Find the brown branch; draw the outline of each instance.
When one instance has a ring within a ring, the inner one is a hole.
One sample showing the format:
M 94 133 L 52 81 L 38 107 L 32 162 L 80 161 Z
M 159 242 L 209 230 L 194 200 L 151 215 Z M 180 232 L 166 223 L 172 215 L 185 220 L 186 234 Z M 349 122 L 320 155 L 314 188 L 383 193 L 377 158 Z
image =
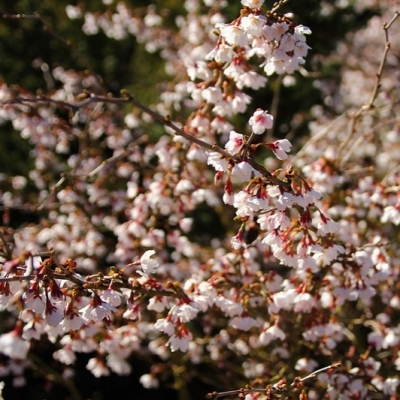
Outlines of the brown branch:
M 56 273 L 51 273 L 51 278 L 70 281 L 80 288 L 87 290 L 104 290 L 108 288 L 112 279 L 113 281 L 112 285 L 114 289 L 129 289 L 136 293 L 152 297 L 157 296 L 161 296 L 178 298 L 181 297 L 181 293 L 164 289 L 147 289 L 144 287 L 134 286 L 127 282 L 113 280 L 113 277 L 105 276 L 100 278 L 105 282 L 94 281 L 96 282 L 89 282 L 85 280 L 82 280 L 70 274 Z M 17 282 L 21 281 L 28 282 L 32 279 L 37 278 L 37 274 L 31 272 L 31 270 L 27 270 L 29 274 L 4 278 L 0 278 L 0 283 Z M 26 284 L 20 291 L 22 293 L 26 288 Z
M 50 191 L 48 195 L 42 203 L 37 207 L 37 211 L 41 211 L 46 205 L 59 187 L 63 184 L 66 179 L 64 175 L 62 173 L 60 180 L 54 185 L 50 188 Z
M 396 11 L 392 18 L 388 23 L 384 22 L 383 26 L 385 37 L 386 45 L 385 43 L 385 48 L 380 65 L 378 71 L 376 75 L 376 81 L 370 100 L 363 107 L 367 109 L 371 108 L 377 96 L 380 87 L 380 83 L 383 71 L 391 45 L 389 39 L 389 30 L 391 26 L 400 15 L 399 11 Z
M 293 381 L 289 386 L 281 382 L 276 383 L 271 386 L 267 386 L 267 388 L 255 388 L 247 387 L 229 391 L 208 393 L 206 397 L 215 400 L 221 397 L 236 395 L 240 395 L 243 396 L 250 393 L 261 393 L 265 394 L 269 391 L 273 393 L 287 393 L 297 387 L 302 383 L 310 379 L 314 378 L 320 373 L 331 370 L 337 369 L 342 363 L 338 362 L 330 365 L 317 370 L 302 378 L 297 377 Z
M 332 121 L 329 124 L 319 131 L 309 139 L 297 153 L 291 158 L 291 162 L 294 164 L 296 161 L 302 157 L 308 147 L 313 144 L 317 142 L 325 136 L 331 132 L 332 128 L 344 119 L 346 116 L 345 114 L 341 114 Z
M 347 152 L 342 158 L 342 164 L 345 164 L 357 150 L 364 140 L 366 140 L 368 136 L 372 134 L 378 129 L 386 125 L 391 124 L 395 124 L 399 122 L 400 118 L 394 118 L 380 123 L 374 126 L 374 127 L 360 135 L 356 141 L 355 139 L 355 141 Z
M 218 146 L 216 143 L 212 144 L 206 142 L 189 134 L 184 128 L 181 128 L 171 121 L 169 116 L 164 116 L 143 104 L 125 90 L 120 91 L 124 97 L 118 98 L 110 96 L 99 96 L 94 94 L 82 93 L 83 100 L 72 103 L 63 101 L 55 100 L 45 96 L 27 97 L 16 96 L 12 99 L 0 102 L 0 105 L 22 104 L 29 103 L 39 104 L 41 103 L 54 104 L 58 106 L 68 108 L 75 112 L 82 108 L 92 104 L 101 103 L 115 104 L 119 105 L 126 104 L 131 104 L 161 123 L 170 128 L 179 136 L 180 136 L 204 149 L 218 153 L 223 157 L 233 162 L 238 163 L 243 161 L 243 157 L 237 155 L 233 155 Z M 280 186 L 287 191 L 291 191 L 291 185 L 274 176 L 265 168 L 251 158 L 246 158 L 246 160 L 252 167 L 263 175 L 271 184 Z M 58 187 L 61 183 L 62 178 L 56 185 Z
M 389 23 L 383 22 L 383 28 L 385 36 L 385 47 L 380 64 L 380 65 L 376 74 L 376 82 L 369 101 L 363 105 L 360 109 L 356 114 L 357 116 L 366 110 L 371 109 L 379 91 L 381 78 L 382 78 L 383 71 L 391 45 L 389 38 L 389 29 L 394 22 L 400 15 L 397 10 Z
M 115 271 L 111 268 L 108 276 L 101 273 L 93 275 L 82 277 L 77 276 L 57 259 L 53 249 L 48 252 L 42 252 L 30 254 L 24 265 L 26 268 L 19 268 L 19 272 L 24 273 L 21 275 L 12 276 L 0 278 L 0 283 L 17 282 L 25 282 L 13 298 L 20 296 L 25 291 L 30 280 L 35 279 L 43 279 L 43 275 L 39 275 L 33 266 L 33 257 L 50 257 L 52 262 L 57 268 L 55 271 L 47 269 L 46 274 L 49 278 L 69 281 L 73 283 L 82 290 L 106 290 L 112 284 L 113 289 L 128 289 L 138 294 L 146 296 L 162 296 L 179 298 L 185 295 L 180 287 L 171 282 L 166 283 L 165 289 L 149 289 L 142 285 L 134 279 L 131 281 L 132 278 Z M 133 265 L 129 264 L 123 268 Z

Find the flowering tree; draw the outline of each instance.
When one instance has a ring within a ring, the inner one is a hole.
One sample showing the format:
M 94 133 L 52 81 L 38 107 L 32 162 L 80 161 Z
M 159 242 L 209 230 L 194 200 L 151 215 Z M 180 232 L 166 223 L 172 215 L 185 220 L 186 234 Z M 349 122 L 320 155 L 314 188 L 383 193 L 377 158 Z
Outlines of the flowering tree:
M 224 16 L 225 1 L 185 1 L 186 14 L 176 17 L 177 32 L 163 24 L 163 16 L 152 6 L 142 15 L 122 2 L 102 15 L 71 5 L 65 9 L 70 19 L 84 19 L 82 30 L 88 36 L 101 30 L 117 41 L 133 34 L 150 52 L 159 51 L 171 78 L 162 92 L 158 103 L 148 107 L 127 90 L 114 97 L 90 67 L 82 71 L 40 65 L 53 84 L 35 94 L 4 82 L 0 88 L 0 122 L 11 125 L 30 144 L 34 163 L 26 175 L 2 175 L 3 226 L 0 231 L 1 251 L 0 305 L 4 313 L 0 346 L 3 376 L 13 376 L 13 386 L 22 386 L 30 370 L 39 370 L 52 385 L 63 384 L 73 399 L 83 398 L 74 369 L 86 353 L 85 367 L 96 377 L 132 374 L 134 359 L 147 369 L 139 381 L 148 390 L 172 383 L 182 398 L 198 398 L 188 393 L 192 380 L 202 383 L 200 397 L 216 398 L 229 395 L 251 398 L 347 399 L 398 398 L 400 339 L 398 324 L 400 303 L 399 282 L 400 169 L 398 89 L 399 46 L 388 39 L 399 32 L 398 13 L 389 2 L 381 6 L 383 29 L 378 16 L 337 51 L 348 56 L 342 67 L 342 83 L 338 91 L 321 82 L 329 112 L 316 103 L 308 135 L 295 143 L 274 137 L 275 107 L 253 102 L 252 96 L 277 75 L 279 84 L 289 86 L 308 76 L 305 66 L 311 29 L 297 22 L 292 14 L 280 12 L 287 1 L 278 1 L 268 10 L 261 0 L 242 0 L 239 15 L 229 22 Z M 20 15 L 4 13 L 3 19 L 34 18 L 63 44 L 70 46 L 40 14 Z M 13 227 L 13 210 L 37 214 L 37 223 Z M 44 347 L 51 350 L 53 362 L 46 367 L 41 358 Z M 245 127 L 236 116 L 247 112 L 250 116 Z

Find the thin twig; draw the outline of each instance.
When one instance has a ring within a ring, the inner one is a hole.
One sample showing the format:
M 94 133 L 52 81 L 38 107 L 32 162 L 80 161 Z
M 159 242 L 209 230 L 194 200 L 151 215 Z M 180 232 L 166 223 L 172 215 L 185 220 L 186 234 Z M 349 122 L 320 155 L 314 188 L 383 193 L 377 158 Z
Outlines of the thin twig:
M 382 183 L 385 183 L 389 178 L 391 176 L 397 173 L 398 172 L 400 172 L 400 165 L 396 167 L 387 173 L 382 180 Z
M 58 182 L 56 184 L 52 186 L 48 195 L 44 201 L 37 207 L 37 211 L 41 211 L 46 205 L 59 187 L 63 184 L 66 179 L 65 176 L 62 176 Z
M 138 294 L 151 297 L 160 296 L 178 298 L 182 295 L 177 291 L 162 289 L 148 289 L 139 285 L 137 286 L 126 281 L 118 280 L 114 280 L 116 278 L 108 276 L 101 276 L 98 280 L 91 282 L 87 280 L 82 280 L 78 278 L 70 273 L 57 273 L 53 272 L 50 276 L 54 279 L 62 280 L 71 282 L 81 289 L 90 290 L 107 289 L 110 284 L 109 280 L 113 280 L 113 289 L 128 289 Z M 36 274 L 29 270 L 29 275 L 26 273 L 23 275 L 4 278 L 0 278 L 1 283 L 19 282 L 23 281 L 23 285 L 19 288 L 18 292 L 14 294 L 13 298 L 10 303 L 14 302 L 25 292 L 30 280 L 38 278 Z
M 381 62 L 378 71 L 376 75 L 376 81 L 370 100 L 363 106 L 367 109 L 371 108 L 377 96 L 380 87 L 380 83 L 383 71 L 391 45 L 389 39 L 389 30 L 391 26 L 400 15 L 399 11 L 396 10 L 392 18 L 388 23 L 384 23 L 383 26 L 386 41 L 385 48 Z
M 296 154 L 291 158 L 291 162 L 294 163 L 303 155 L 308 147 L 316 142 L 322 138 L 326 135 L 331 131 L 333 126 L 335 126 L 341 120 L 345 118 L 345 114 L 342 114 L 339 116 L 318 132 L 310 138 Z
M 274 393 L 286 393 L 294 389 L 307 380 L 315 378 L 318 374 L 329 370 L 333 370 L 338 368 L 342 364 L 339 362 L 330 365 L 317 370 L 302 378 L 295 378 L 293 382 L 288 386 L 280 382 L 276 383 L 271 386 L 267 386 L 267 388 L 255 388 L 247 387 L 229 391 L 221 392 L 215 392 L 207 394 L 207 398 L 215 400 L 221 397 L 236 395 L 245 395 L 251 393 L 265 393 L 269 390 Z
M 398 122 L 400 118 L 393 118 L 393 119 L 380 123 L 375 126 L 368 131 L 367 131 L 360 135 L 350 148 L 348 152 L 342 157 L 342 164 L 345 164 L 357 150 L 363 141 L 372 133 L 376 130 L 385 125 Z
M 310 379 L 315 378 L 317 374 L 333 369 L 336 369 L 342 365 L 340 364 L 342 363 L 338 362 L 331 365 L 324 367 L 313 372 L 308 375 L 307 376 L 300 379 L 300 382 L 303 382 Z M 296 386 L 295 382 L 294 381 L 291 385 L 292 388 Z
M 344 163 L 343 158 L 340 157 L 341 153 L 347 146 L 356 131 L 356 125 L 359 119 L 364 112 L 373 108 L 374 103 L 379 92 L 381 80 L 384 68 L 390 48 L 389 34 L 389 30 L 391 26 L 394 22 L 400 15 L 399 11 L 396 11 L 394 15 L 391 20 L 387 23 L 383 23 L 383 28 L 385 36 L 385 47 L 380 64 L 380 65 L 376 74 L 376 81 L 369 101 L 359 108 L 360 109 L 351 115 L 351 120 L 350 129 L 348 134 L 341 144 L 338 149 L 338 166 L 342 166 Z
M 0 105 L 20 104 L 31 103 L 37 104 L 44 103 L 49 103 L 70 109 L 75 112 L 82 108 L 90 105 L 99 103 L 118 104 L 131 104 L 140 109 L 145 113 L 166 126 L 172 129 L 177 135 L 182 137 L 194 144 L 207 150 L 219 153 L 224 158 L 233 162 L 238 163 L 243 161 L 242 157 L 238 155 L 233 155 L 221 148 L 216 143 L 211 144 L 193 136 L 186 131 L 185 128 L 181 128 L 171 121 L 170 116 L 164 116 L 143 104 L 131 95 L 125 90 L 120 91 L 124 97 L 118 98 L 107 96 L 101 96 L 85 93 L 86 99 L 75 102 L 68 102 L 55 100 L 45 96 L 39 96 L 30 98 L 26 97 L 16 96 L 12 99 L 0 102 Z M 271 184 L 280 186 L 287 191 L 291 191 L 291 185 L 272 175 L 268 170 L 258 163 L 250 158 L 246 157 L 246 161 L 256 170 L 262 174 Z M 61 184 L 61 180 L 56 184 L 56 188 Z
M 85 174 L 63 173 L 62 172 L 60 180 L 56 184 L 52 186 L 48 195 L 44 201 L 37 207 L 37 211 L 44 209 L 58 188 L 68 179 L 81 179 L 90 178 L 94 176 L 107 166 L 126 157 L 128 157 L 132 149 L 142 142 L 147 140 L 149 138 L 145 135 L 143 135 L 130 144 L 128 147 L 117 154 L 103 161 L 95 168 L 90 172 Z
M 271 9 L 271 13 L 274 13 L 281 7 L 285 4 L 289 2 L 289 0 L 281 0 L 273 4 L 273 8 Z

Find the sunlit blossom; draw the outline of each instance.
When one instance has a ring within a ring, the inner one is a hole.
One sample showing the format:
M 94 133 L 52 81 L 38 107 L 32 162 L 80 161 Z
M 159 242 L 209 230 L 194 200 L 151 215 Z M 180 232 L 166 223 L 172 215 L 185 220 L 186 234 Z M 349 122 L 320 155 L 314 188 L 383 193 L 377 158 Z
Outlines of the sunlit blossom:
M 272 128 L 273 122 L 273 116 L 269 114 L 262 110 L 257 110 L 249 120 L 249 124 L 252 128 L 253 133 L 260 135 L 260 134 L 264 133 L 265 130 L 270 129 Z M 288 148 L 287 144 L 284 144 L 280 143 L 280 147 L 283 149 L 287 149 Z M 276 150 L 273 151 L 276 153 Z M 289 150 L 285 150 L 286 152 Z
M 27 355 L 30 345 L 29 341 L 22 339 L 20 335 L 16 331 L 13 331 L 0 335 L 0 351 L 11 358 L 16 359 L 25 359 Z
M 272 143 L 268 143 L 268 145 L 278 159 L 283 160 L 287 159 L 287 153 L 290 152 L 292 146 L 290 142 L 286 139 L 281 139 L 283 140 L 278 140 Z

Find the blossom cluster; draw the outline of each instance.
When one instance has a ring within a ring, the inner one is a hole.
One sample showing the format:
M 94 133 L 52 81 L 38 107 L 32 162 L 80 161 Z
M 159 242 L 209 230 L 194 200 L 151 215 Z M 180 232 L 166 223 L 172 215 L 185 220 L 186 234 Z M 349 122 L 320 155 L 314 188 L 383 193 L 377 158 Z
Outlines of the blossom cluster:
M 7 358 L 1 374 L 13 374 L 15 387 L 24 384 L 24 371 L 32 366 L 36 342 L 46 340 L 58 347 L 52 354 L 63 377 L 70 376 L 80 353 L 91 354 L 86 367 L 95 377 L 131 374 L 131 356 L 141 357 L 148 370 L 139 380 L 146 389 L 157 388 L 166 377 L 172 379 L 178 365 L 181 371 L 221 368 L 229 375 L 228 384 L 262 380 L 264 388 L 283 371 L 288 380 L 341 360 L 341 369 L 322 373 L 306 391 L 310 400 L 326 395 L 333 399 L 372 398 L 370 385 L 387 396 L 397 396 L 400 344 L 398 327 L 400 254 L 396 243 L 400 222 L 399 130 L 392 117 L 395 108 L 386 91 L 381 109 L 373 110 L 375 119 L 360 112 L 353 131 L 346 131 L 350 121 L 333 125 L 322 111 L 310 125 L 312 137 L 298 153 L 294 141 L 270 136 L 276 122 L 272 111 L 257 107 L 242 130 L 235 127 L 235 116 L 254 106 L 247 90 L 259 91 L 274 74 L 290 74 L 302 67 L 309 48 L 305 41 L 310 29 L 294 22 L 291 16 L 263 10 L 263 0 L 243 0 L 240 16 L 227 24 L 223 16 L 224 2 L 188 0 L 184 5 L 187 13 L 176 18 L 178 34 L 171 33 L 153 6 L 143 15 L 118 2 L 113 12 L 91 14 L 76 6 L 67 6 L 68 17 L 83 20 L 83 32 L 90 36 L 101 30 L 116 41 L 134 34 L 150 53 L 160 49 L 169 74 L 179 77 L 153 108 L 123 112 L 121 105 L 137 105 L 131 97 L 117 98 L 97 95 L 101 90 L 97 76 L 57 67 L 50 72 L 59 85 L 46 95 L 31 94 L 2 82 L 0 86 L 0 123 L 9 123 L 31 145 L 35 163 L 26 176 L 1 176 L 0 200 L 5 211 L 13 209 L 40 211 L 38 223 L 14 229 L 11 215 L 5 212 L 0 233 L 0 304 L 8 329 L 0 334 L 0 352 Z M 150 132 L 157 117 L 165 123 L 165 134 L 155 140 L 141 128 Z M 167 112 L 188 113 L 183 127 L 172 124 Z
M 255 88 L 258 81 L 266 80 L 246 70 L 245 61 L 256 56 L 262 60 L 261 65 L 266 75 L 289 73 L 290 74 L 297 70 L 305 62 L 304 58 L 307 54 L 309 47 L 306 43 L 306 35 L 311 33 L 309 28 L 301 25 L 297 25 L 290 20 L 288 16 L 278 17 L 272 14 L 263 15 L 258 7 L 253 6 L 238 19 L 229 24 L 217 24 L 221 39 L 214 50 L 209 54 L 207 58 L 226 64 L 225 74 L 233 79 L 240 86 L 248 86 Z

